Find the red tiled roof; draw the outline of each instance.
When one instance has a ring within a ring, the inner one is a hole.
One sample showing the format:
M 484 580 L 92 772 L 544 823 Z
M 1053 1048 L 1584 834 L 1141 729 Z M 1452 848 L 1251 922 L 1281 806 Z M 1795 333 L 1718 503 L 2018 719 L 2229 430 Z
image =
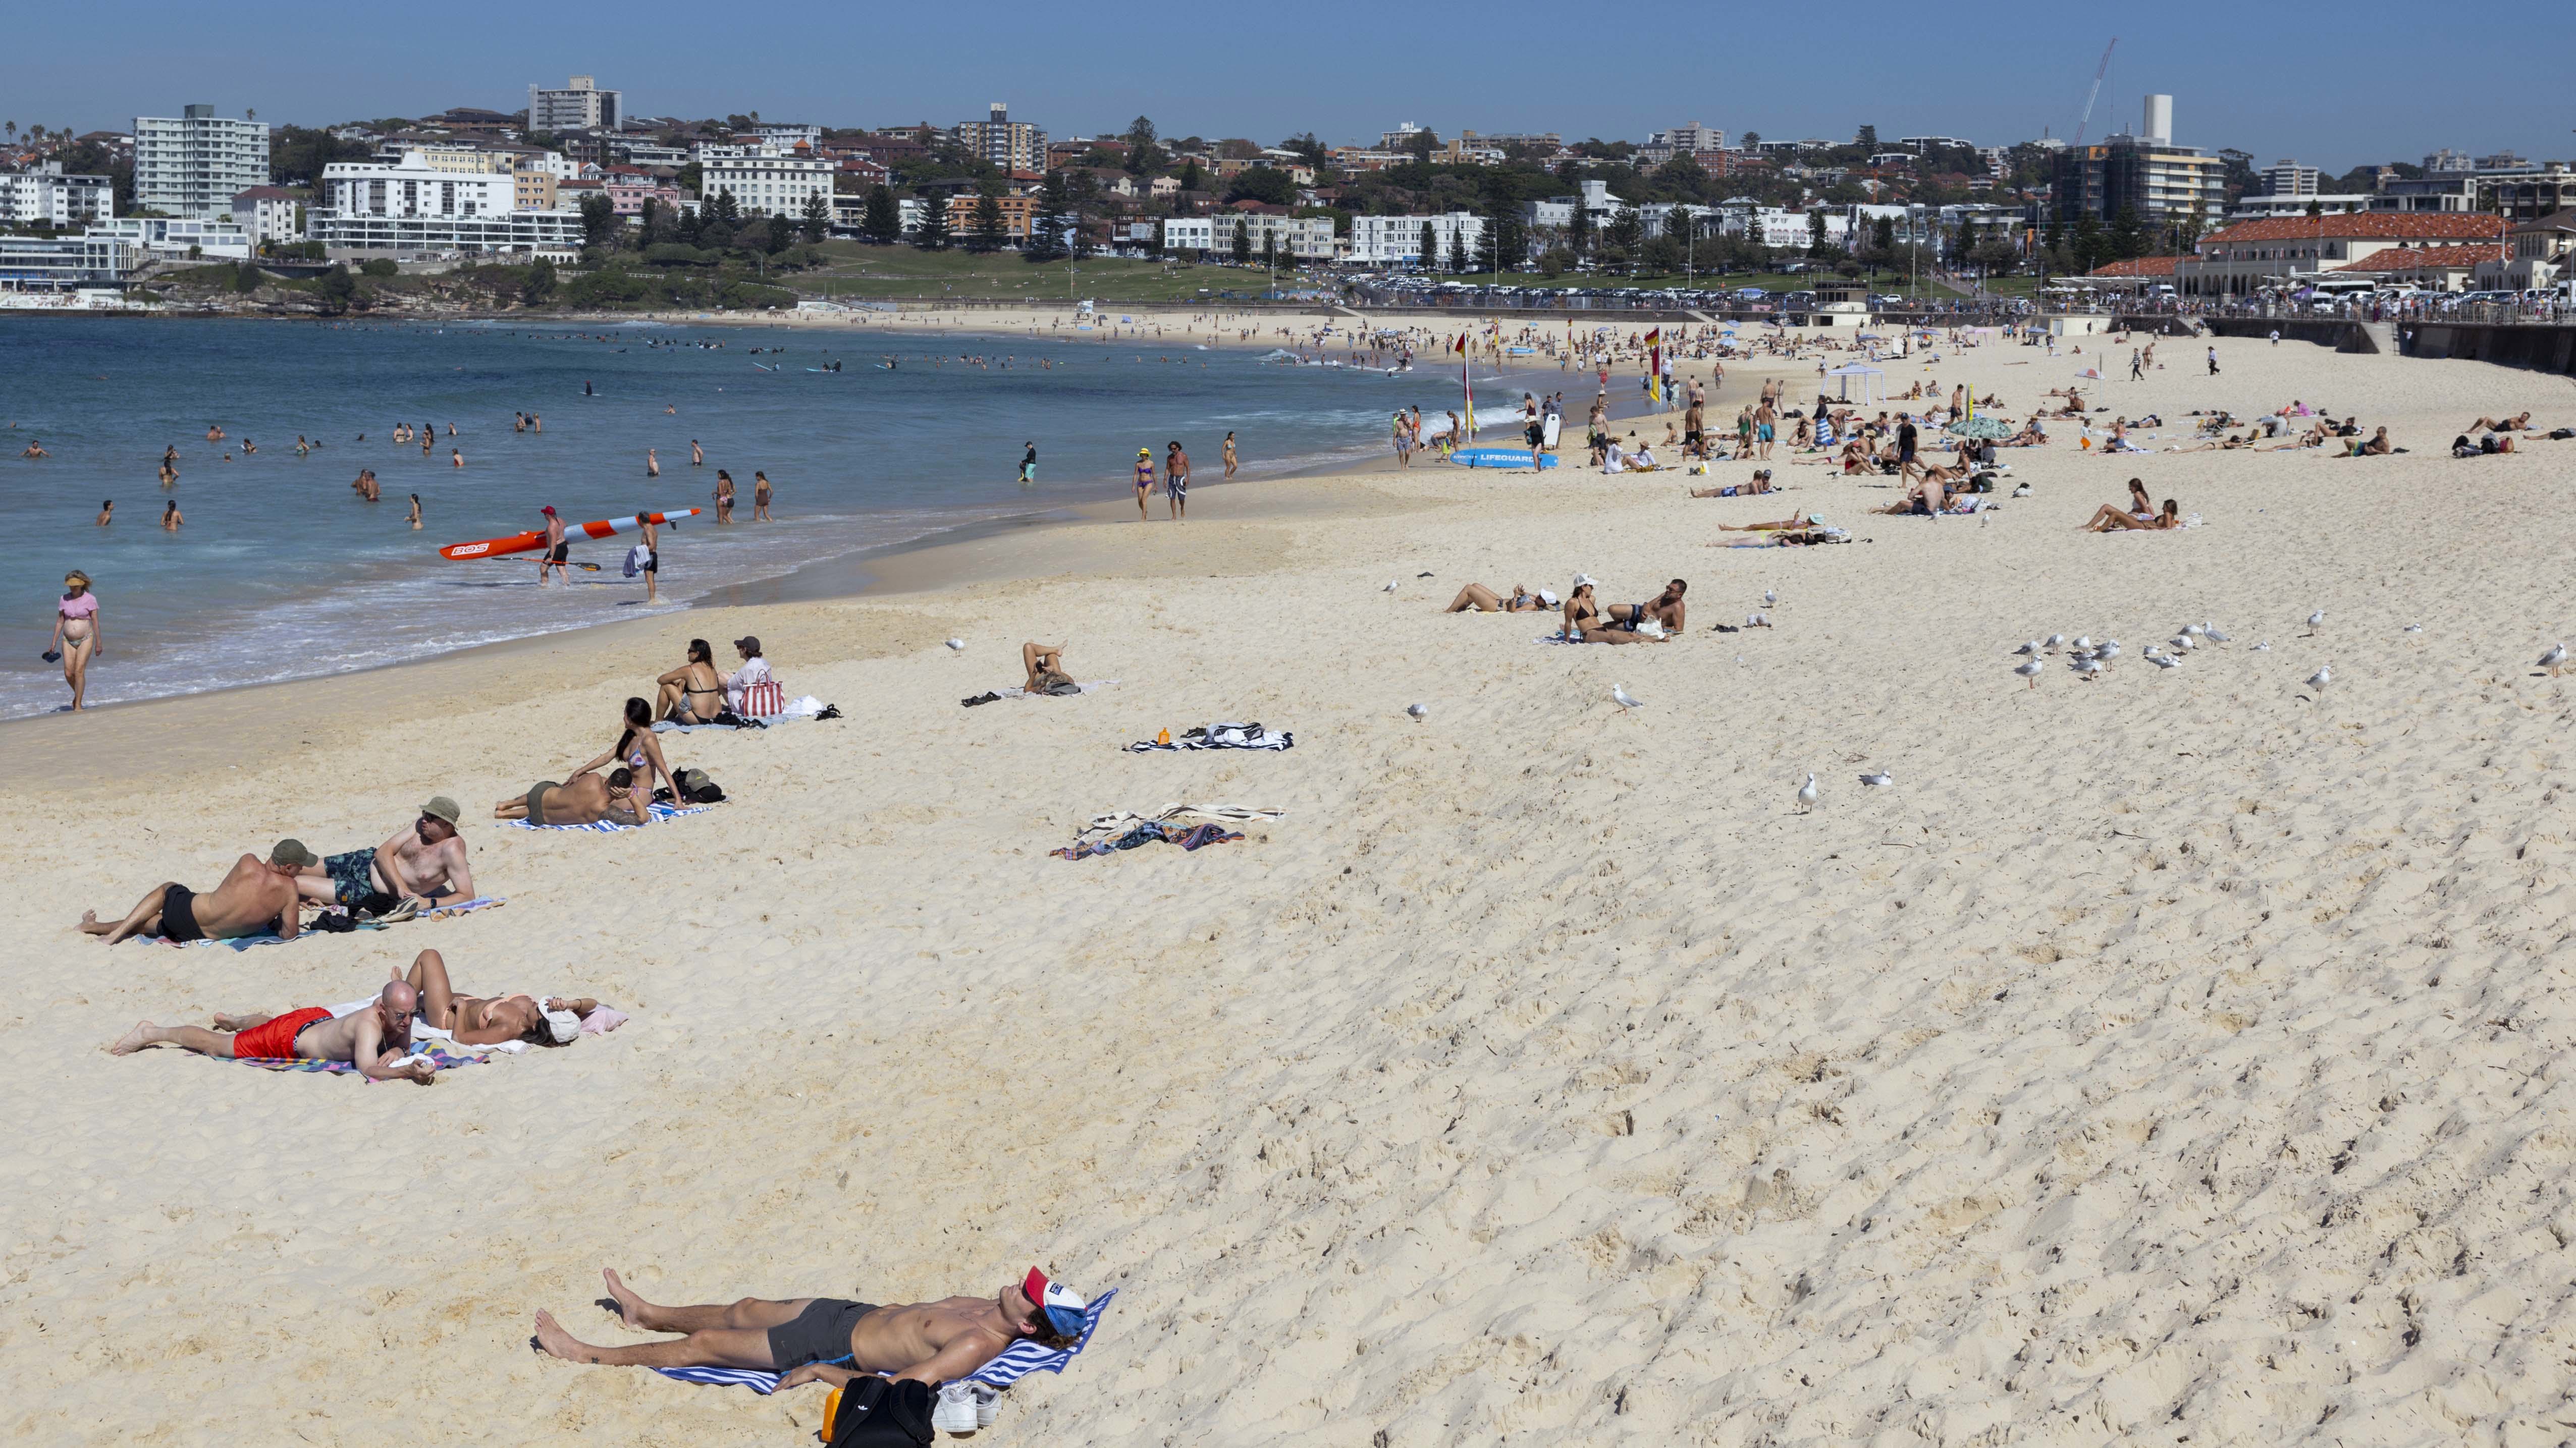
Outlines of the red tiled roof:
M 2336 269 L 2345 272 L 2404 272 L 2428 269 L 2472 267 L 2478 263 L 2499 260 L 2500 247 L 2494 243 L 2415 248 L 2395 247 L 2382 249 L 2370 256 Z
M 2174 275 L 2179 257 L 2169 256 L 2152 256 L 2113 262 L 2092 272 L 2090 276 L 2111 278 L 2130 277 L 2170 277 Z
M 2318 217 L 2278 217 L 2243 221 L 2201 238 L 2200 246 L 2320 239 L 2368 239 L 2401 241 L 2468 240 L 2499 237 L 2505 228 L 2501 217 L 2489 214 L 2361 212 L 2330 214 Z

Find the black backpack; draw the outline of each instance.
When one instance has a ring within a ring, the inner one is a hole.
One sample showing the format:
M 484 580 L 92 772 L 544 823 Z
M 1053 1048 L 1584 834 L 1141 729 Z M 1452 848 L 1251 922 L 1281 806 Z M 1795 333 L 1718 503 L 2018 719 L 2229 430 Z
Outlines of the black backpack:
M 932 1413 L 936 1395 L 928 1385 L 917 1381 L 900 1381 L 868 1376 L 853 1379 L 842 1393 L 829 1448 L 926 1448 L 933 1442 Z

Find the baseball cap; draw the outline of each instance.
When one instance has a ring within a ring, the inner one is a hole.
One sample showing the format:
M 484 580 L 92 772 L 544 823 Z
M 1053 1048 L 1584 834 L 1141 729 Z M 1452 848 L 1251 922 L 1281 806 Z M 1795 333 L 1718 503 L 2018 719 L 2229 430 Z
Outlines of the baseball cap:
M 761 643 L 757 636 L 750 636 L 746 635 L 734 641 L 735 647 L 757 657 L 762 653 Z
M 461 819 L 461 808 L 452 798 L 445 796 L 434 796 L 419 807 L 419 813 L 424 816 L 437 818 L 453 826 Z
M 1038 1308 L 1057 1333 L 1067 1336 L 1080 1336 L 1087 1324 L 1084 1308 L 1089 1305 L 1087 1299 L 1068 1288 L 1049 1279 L 1041 1269 L 1032 1266 L 1023 1284 L 1023 1292 Z
M 548 1025 L 552 1039 L 559 1045 L 569 1043 L 578 1033 L 581 1019 L 570 1010 L 551 1010 L 542 1013 Z
M 278 841 L 271 854 L 270 864 L 299 868 L 312 866 L 319 863 L 319 858 L 299 840 L 289 838 Z
M 545 505 L 540 510 L 543 514 L 550 515 L 554 515 L 556 511 L 552 505 Z

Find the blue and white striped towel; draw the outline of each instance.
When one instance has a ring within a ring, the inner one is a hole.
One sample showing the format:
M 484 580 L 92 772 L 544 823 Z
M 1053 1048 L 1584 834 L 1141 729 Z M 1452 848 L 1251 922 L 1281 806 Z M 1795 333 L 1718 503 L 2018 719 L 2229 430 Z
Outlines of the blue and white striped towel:
M 523 819 L 502 822 L 502 826 L 530 830 L 609 832 L 621 832 L 642 827 L 624 825 L 604 820 L 585 824 L 533 824 Z M 682 816 L 703 812 L 708 806 L 681 808 L 658 802 L 650 806 L 653 820 L 659 822 Z
M 1101 1295 L 1085 1309 L 1085 1326 L 1079 1340 L 1069 1349 L 1051 1349 L 1031 1341 L 1020 1340 L 965 1379 L 1004 1389 L 1037 1370 L 1060 1374 L 1073 1357 L 1083 1352 L 1117 1290 L 1113 1289 Z M 764 1396 L 775 1391 L 782 1374 L 767 1371 L 718 1367 L 655 1368 L 658 1373 L 680 1381 L 711 1385 L 747 1387 Z

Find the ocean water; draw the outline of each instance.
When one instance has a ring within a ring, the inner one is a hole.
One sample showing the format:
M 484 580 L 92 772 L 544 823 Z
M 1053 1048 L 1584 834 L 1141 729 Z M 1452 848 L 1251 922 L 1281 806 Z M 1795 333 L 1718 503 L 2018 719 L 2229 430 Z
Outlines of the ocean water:
M 96 580 L 108 653 L 90 671 L 90 700 L 111 702 L 358 669 L 519 636 L 577 628 L 644 612 L 642 581 L 621 575 L 627 538 L 575 542 L 573 556 L 603 565 L 567 587 L 536 588 L 533 558 L 453 564 L 436 547 L 538 528 L 547 502 L 571 522 L 704 505 L 709 512 L 662 536 L 662 609 L 708 592 L 976 521 L 1125 496 L 1136 448 L 1183 441 L 1201 490 L 1221 474 L 1220 439 L 1234 429 L 1249 479 L 1315 469 L 1379 451 L 1393 408 L 1456 406 L 1455 375 L 1276 365 L 1245 349 L 1198 351 L 1190 342 L 847 335 L 718 325 L 320 324 L 306 322 L 0 317 L 0 527 L 17 542 L 0 617 L 0 718 L 65 706 L 59 667 L 41 661 L 64 571 L 78 566 Z M 717 529 L 710 495 L 720 466 L 738 482 L 737 523 Z M 774 481 L 776 524 L 749 523 L 754 469 Z M 389 442 L 394 424 L 435 425 L 432 454 Z M 348 487 L 362 466 L 376 469 L 384 499 L 365 504 Z M 164 447 L 177 447 L 180 482 L 166 493 L 155 476 Z M 1015 480 L 1025 440 L 1039 447 L 1038 484 Z M 541 415 L 543 434 L 513 434 L 514 411 Z M 175 535 L 158 524 L 173 497 L 186 521 Z M 403 521 L 413 492 L 424 500 L 424 530 Z M 105 499 L 116 503 L 112 527 L 92 526 Z M 646 449 L 657 449 L 662 475 L 646 477 Z M 32 438 L 53 456 L 18 460 Z M 299 458 L 298 435 L 322 445 Z

